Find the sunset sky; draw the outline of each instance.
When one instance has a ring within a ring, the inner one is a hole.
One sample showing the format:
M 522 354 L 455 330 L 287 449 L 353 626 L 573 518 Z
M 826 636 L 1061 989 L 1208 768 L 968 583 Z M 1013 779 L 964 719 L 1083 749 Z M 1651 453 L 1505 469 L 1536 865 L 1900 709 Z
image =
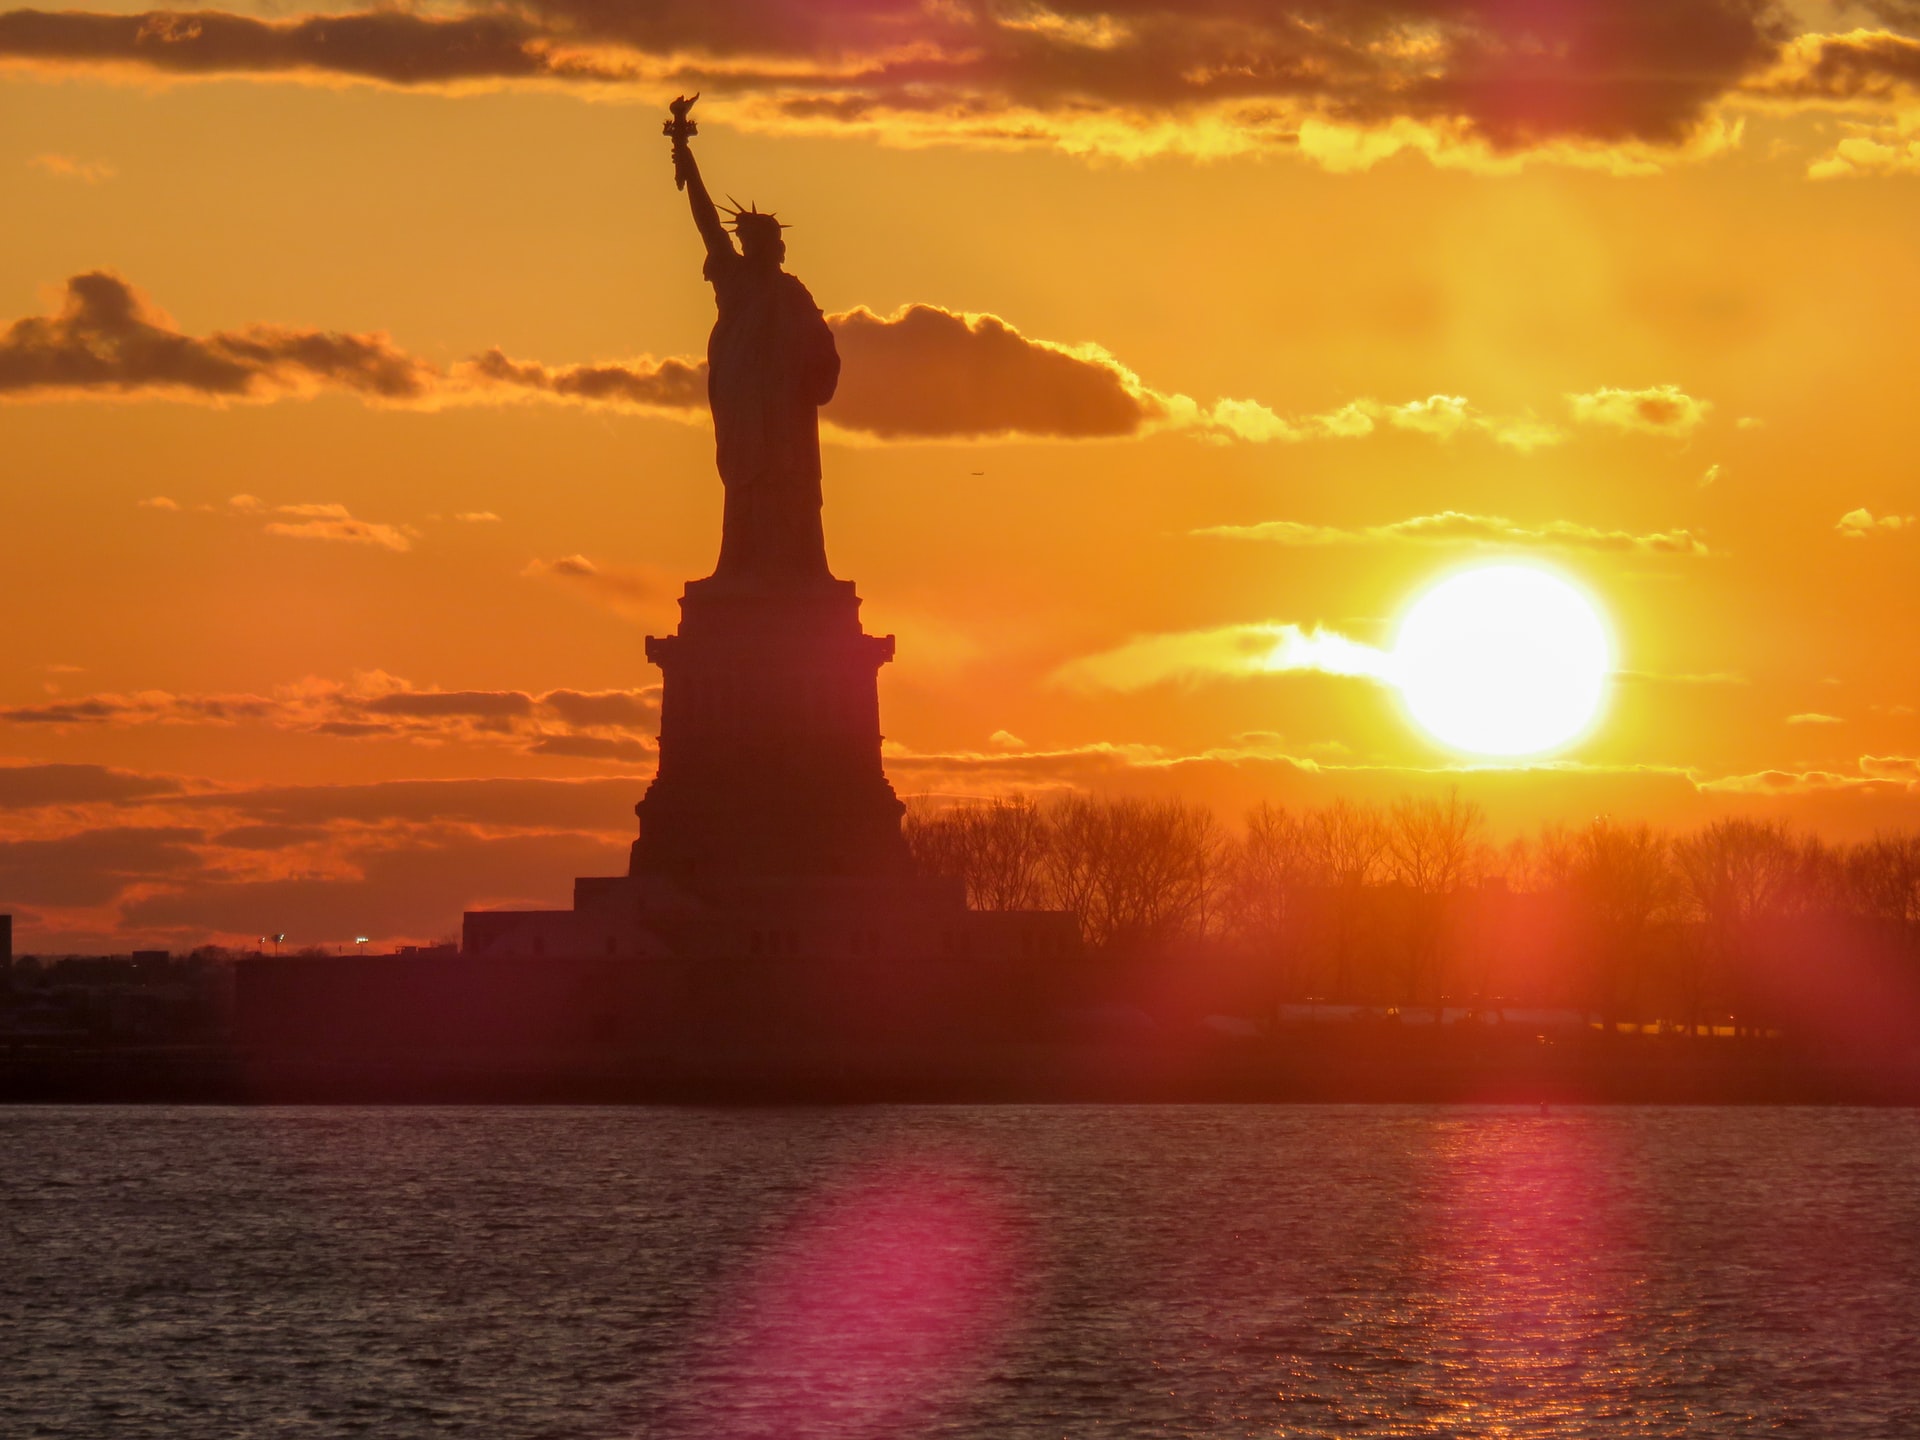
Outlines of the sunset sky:
M 845 368 L 825 421 L 826 532 L 835 573 L 858 582 L 868 629 L 900 641 L 880 683 L 890 778 L 906 799 L 1076 787 L 1204 800 L 1230 819 L 1261 798 L 1298 805 L 1456 786 L 1485 806 L 1495 835 L 1605 813 L 1685 827 L 1734 811 L 1780 815 L 1840 837 L 1920 822 L 1920 405 L 1912 394 L 1920 288 L 1920 4 L 1910 0 L 1302 0 L 892 0 L 338 5 L 269 0 L 218 12 L 0 12 L 0 863 L 22 952 L 287 936 L 292 944 L 435 939 L 470 905 L 565 903 L 573 875 L 619 872 L 651 760 L 657 689 L 641 641 L 673 629 L 680 584 L 712 568 L 722 507 L 700 367 L 714 302 L 659 125 L 674 94 L 699 90 L 697 155 L 711 186 L 790 222 L 788 263 L 834 322 Z M 1617 653 L 1602 718 L 1576 745 L 1512 763 L 1465 757 L 1427 737 L 1368 665 L 1426 584 L 1469 565 L 1516 558 L 1554 568 L 1598 602 Z

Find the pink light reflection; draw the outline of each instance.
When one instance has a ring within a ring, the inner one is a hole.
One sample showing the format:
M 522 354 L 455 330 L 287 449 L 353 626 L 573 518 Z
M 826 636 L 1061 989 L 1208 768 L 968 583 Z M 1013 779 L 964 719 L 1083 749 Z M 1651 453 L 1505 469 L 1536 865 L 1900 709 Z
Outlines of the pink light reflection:
M 1646 1383 L 1651 1370 L 1646 1317 L 1640 1313 L 1635 1276 L 1617 1257 L 1645 1252 L 1629 1179 L 1633 1168 L 1610 1118 L 1576 1110 L 1535 1118 L 1518 1113 L 1458 1117 L 1445 1124 L 1436 1157 L 1438 1209 L 1425 1247 L 1434 1301 L 1428 1322 L 1445 1365 L 1439 1391 L 1452 1418 L 1477 1435 L 1514 1433 L 1580 1416 L 1615 1415 L 1621 1393 Z
M 1017 1248 L 1009 1212 L 981 1182 L 948 1167 L 916 1163 L 879 1166 L 817 1198 L 751 1269 L 718 1320 L 666 1429 L 726 1440 L 777 1436 L 856 1440 L 894 1435 L 958 1399 L 981 1371 L 1004 1328 L 1017 1275 Z

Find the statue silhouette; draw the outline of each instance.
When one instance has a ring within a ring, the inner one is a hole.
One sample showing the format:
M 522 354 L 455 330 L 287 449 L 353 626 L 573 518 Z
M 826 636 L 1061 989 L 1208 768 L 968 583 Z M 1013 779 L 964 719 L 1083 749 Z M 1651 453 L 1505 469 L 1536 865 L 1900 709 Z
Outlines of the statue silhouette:
M 831 578 L 825 554 L 817 410 L 834 395 L 840 363 L 830 328 L 803 283 L 780 267 L 786 256 L 781 224 L 772 214 L 730 204 L 731 236 L 704 184 L 688 142 L 697 129 L 687 114 L 697 96 L 674 100 L 665 132 L 671 139 L 677 186 L 687 191 L 694 220 L 707 249 L 703 275 L 713 285 L 719 313 L 708 344 L 709 400 L 715 428 L 717 466 L 725 488 L 722 542 L 715 580 L 756 584 L 819 581 Z

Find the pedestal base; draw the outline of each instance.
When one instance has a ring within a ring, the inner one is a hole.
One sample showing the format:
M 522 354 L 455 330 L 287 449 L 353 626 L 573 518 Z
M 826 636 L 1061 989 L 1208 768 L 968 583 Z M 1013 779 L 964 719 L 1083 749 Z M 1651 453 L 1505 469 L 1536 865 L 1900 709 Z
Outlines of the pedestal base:
M 647 658 L 663 670 L 659 771 L 637 808 L 642 830 L 632 853 L 631 872 L 697 884 L 702 878 L 806 876 L 874 877 L 905 875 L 910 867 L 899 823 L 904 810 L 881 768 L 877 669 L 893 657 L 894 639 L 864 634 L 853 583 L 828 579 L 799 586 L 764 586 L 713 579 L 687 585 L 678 634 L 646 640 Z

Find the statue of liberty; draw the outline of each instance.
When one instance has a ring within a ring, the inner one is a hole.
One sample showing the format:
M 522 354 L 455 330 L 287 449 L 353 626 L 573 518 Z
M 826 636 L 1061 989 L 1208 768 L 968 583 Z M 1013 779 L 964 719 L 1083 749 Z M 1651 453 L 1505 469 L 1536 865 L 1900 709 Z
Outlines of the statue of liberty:
M 715 431 L 717 466 L 725 488 L 722 546 L 714 579 L 749 582 L 803 582 L 830 579 L 824 545 L 817 409 L 833 397 L 840 363 L 831 330 L 804 284 L 781 268 L 786 253 L 781 224 L 771 213 L 730 205 L 731 236 L 705 186 L 687 141 L 697 131 L 687 113 L 696 97 L 675 99 L 664 131 L 671 139 L 677 187 L 687 190 L 694 220 L 707 249 L 703 275 L 713 285 L 719 313 L 708 346 L 708 391 Z

